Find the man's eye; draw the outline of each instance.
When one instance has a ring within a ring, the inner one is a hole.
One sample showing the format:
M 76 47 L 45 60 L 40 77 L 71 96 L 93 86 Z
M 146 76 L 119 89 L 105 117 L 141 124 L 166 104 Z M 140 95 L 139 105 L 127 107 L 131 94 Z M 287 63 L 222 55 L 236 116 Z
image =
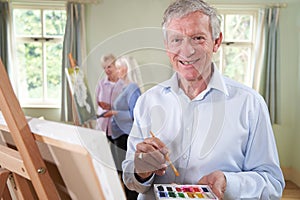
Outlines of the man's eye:
M 181 41 L 181 39 L 177 38 L 176 38 L 172 39 L 172 41 L 173 43 L 177 43 Z
M 193 37 L 193 40 L 196 41 L 202 41 L 206 39 L 202 36 L 196 36 L 198 37 Z

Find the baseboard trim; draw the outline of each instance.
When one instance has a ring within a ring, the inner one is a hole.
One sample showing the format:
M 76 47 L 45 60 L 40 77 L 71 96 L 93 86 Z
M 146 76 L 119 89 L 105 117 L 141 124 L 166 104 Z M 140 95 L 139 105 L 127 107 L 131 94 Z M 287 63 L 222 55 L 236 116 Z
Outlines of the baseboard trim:
M 300 186 L 300 172 L 297 170 L 291 167 L 281 167 L 281 169 L 282 169 L 285 180 L 287 180 L 291 181 L 297 185 L 299 188 Z

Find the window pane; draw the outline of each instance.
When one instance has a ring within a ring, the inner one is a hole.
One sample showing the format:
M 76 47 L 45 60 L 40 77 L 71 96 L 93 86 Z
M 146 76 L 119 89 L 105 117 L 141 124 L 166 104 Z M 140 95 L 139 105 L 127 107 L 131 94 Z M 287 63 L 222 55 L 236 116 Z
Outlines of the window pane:
M 30 36 L 32 35 L 37 36 L 41 36 L 41 19 L 40 10 L 36 10 L 18 9 L 14 9 L 14 26 L 16 34 L 16 35 L 21 36 Z
M 253 19 L 251 15 L 244 15 L 238 14 L 240 15 L 234 15 L 228 14 L 227 16 L 226 14 L 225 29 L 225 40 L 228 41 L 251 41 L 252 37 L 252 31 L 251 33 L 252 27 Z
M 214 54 L 213 55 L 213 61 L 221 72 L 222 70 L 221 71 L 222 67 L 221 64 L 222 66 L 221 59 L 221 54 L 222 48 L 219 48 L 217 52 Z
M 46 46 L 46 55 L 47 75 L 47 97 L 50 99 L 54 99 L 57 101 L 61 100 L 60 99 L 61 93 L 61 76 L 62 66 L 61 68 L 62 62 L 62 47 L 63 47 L 62 43 L 47 43 Z
M 48 36 L 63 36 L 64 34 L 66 22 L 66 12 L 63 10 L 47 10 L 44 12 L 45 18 L 45 35 Z
M 224 65 L 223 74 L 233 79 L 242 83 L 247 83 L 249 79 L 250 78 L 246 77 L 251 75 L 248 73 L 248 71 L 250 60 L 249 61 L 250 55 L 250 48 L 246 47 L 225 46 L 224 49 L 225 57 L 225 61 Z
M 24 100 L 33 99 L 40 99 L 43 95 L 43 91 L 42 84 L 43 86 L 42 65 L 42 44 L 37 42 L 33 43 L 17 43 L 17 57 L 19 68 L 19 97 Z
M 224 33 L 224 23 L 225 25 L 224 21 L 224 17 L 226 17 L 222 14 L 219 14 L 221 15 L 219 16 L 221 21 L 221 32 Z

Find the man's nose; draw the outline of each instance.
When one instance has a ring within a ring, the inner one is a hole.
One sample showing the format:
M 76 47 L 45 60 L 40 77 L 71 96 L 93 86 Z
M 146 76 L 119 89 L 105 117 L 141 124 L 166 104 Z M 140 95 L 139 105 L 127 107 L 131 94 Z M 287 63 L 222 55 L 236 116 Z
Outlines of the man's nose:
M 181 47 L 182 52 L 181 52 L 184 56 L 188 58 L 194 55 L 196 51 L 194 45 L 192 43 L 191 38 L 185 38 L 182 44 L 182 49 Z

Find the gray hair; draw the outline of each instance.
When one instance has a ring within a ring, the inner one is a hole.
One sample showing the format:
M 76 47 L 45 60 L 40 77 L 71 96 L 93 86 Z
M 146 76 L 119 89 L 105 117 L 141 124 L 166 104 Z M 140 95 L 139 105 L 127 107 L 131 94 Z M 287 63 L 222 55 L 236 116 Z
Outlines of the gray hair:
M 100 60 L 102 66 L 109 60 L 113 61 L 112 62 L 111 64 L 115 64 L 115 60 L 116 60 L 115 56 L 111 53 L 103 55 L 102 56 Z
M 167 27 L 170 22 L 173 18 L 179 18 L 183 17 L 188 14 L 198 11 L 199 11 L 208 16 L 209 16 L 211 29 L 212 31 L 212 36 L 213 40 L 219 38 L 220 32 L 221 20 L 215 8 L 212 7 L 207 3 L 202 0 L 176 0 L 176 1 L 169 5 L 169 7 L 165 10 L 163 18 L 162 26 L 164 34 L 165 37 L 166 35 Z

